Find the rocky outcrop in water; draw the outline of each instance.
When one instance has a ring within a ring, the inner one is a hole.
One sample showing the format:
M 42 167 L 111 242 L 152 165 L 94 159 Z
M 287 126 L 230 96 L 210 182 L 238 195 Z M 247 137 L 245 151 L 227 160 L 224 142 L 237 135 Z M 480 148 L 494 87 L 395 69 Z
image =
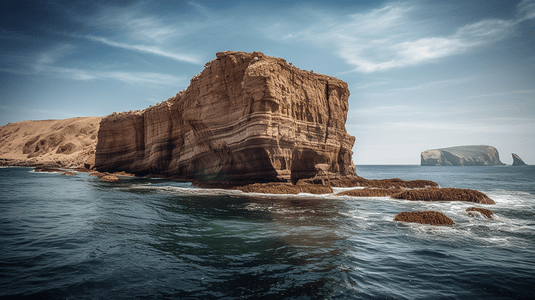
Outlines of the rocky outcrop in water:
M 476 190 L 452 188 L 427 188 L 423 189 L 419 189 L 407 190 L 391 195 L 392 198 L 397 199 L 420 201 L 461 201 L 478 203 L 483 204 L 495 204 L 495 201 L 490 198 L 485 194 Z
M 295 183 L 300 179 L 319 177 L 328 178 L 332 177 L 355 176 L 355 168 L 352 162 L 352 147 L 355 139 L 346 132 L 345 125 L 347 116 L 349 91 L 346 83 L 335 78 L 298 69 L 282 59 L 266 56 L 259 52 L 249 53 L 227 51 L 218 53 L 216 59 L 206 64 L 203 71 L 192 79 L 189 87 L 166 101 L 141 111 L 113 114 L 104 118 L 100 125 L 96 155 L 96 168 L 101 171 L 125 171 L 141 175 L 155 174 L 202 181 L 244 181 L 259 182 L 290 181 Z
M 400 212 L 395 216 L 394 221 L 398 221 L 416 223 L 434 225 L 453 225 L 455 224 L 453 220 L 440 212 L 434 211 L 416 211 L 412 212 Z
M 421 166 L 481 166 L 504 165 L 500 160 L 498 151 L 495 147 L 484 145 L 478 145 L 476 146 L 461 146 L 437 149 L 427 150 L 421 153 Z
M 470 207 L 466 209 L 466 212 L 470 213 L 468 214 L 473 214 L 473 212 L 477 212 L 481 214 L 487 218 L 491 218 L 493 217 L 493 213 L 491 210 L 475 207 Z
M 511 165 L 516 166 L 523 166 L 528 164 L 525 164 L 523 160 L 516 154 L 514 153 L 512 153 L 513 160 L 513 164 Z

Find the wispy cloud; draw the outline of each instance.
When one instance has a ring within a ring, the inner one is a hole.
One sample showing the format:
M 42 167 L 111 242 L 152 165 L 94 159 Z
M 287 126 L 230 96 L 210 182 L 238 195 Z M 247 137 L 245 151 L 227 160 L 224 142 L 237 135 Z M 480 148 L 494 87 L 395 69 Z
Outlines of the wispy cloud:
M 119 71 L 101 70 L 85 69 L 61 66 L 57 62 L 64 59 L 64 57 L 75 50 L 75 46 L 68 44 L 64 44 L 42 53 L 37 56 L 34 63 L 31 68 L 32 70 L 31 74 L 42 74 L 58 76 L 73 80 L 84 81 L 101 80 L 110 79 L 119 81 L 130 84 L 148 84 L 174 86 L 183 84 L 188 82 L 185 78 L 163 73 L 145 72 L 135 72 Z M 9 72 L 10 70 L 0 69 L 2 71 Z
M 462 54 L 505 39 L 512 35 L 521 21 L 535 18 L 535 6 L 532 1 L 524 1 L 517 7 L 518 13 L 516 19 L 487 19 L 459 27 L 452 34 L 443 35 L 432 32 L 432 26 L 422 26 L 419 21 L 413 20 L 411 13 L 421 8 L 417 2 L 395 2 L 378 9 L 365 13 L 350 15 L 340 19 L 336 19 L 329 16 L 318 19 L 309 29 L 299 32 L 292 32 L 283 34 L 283 38 L 290 40 L 307 40 L 322 45 L 335 48 L 336 53 L 348 63 L 354 67 L 353 71 L 368 73 L 432 62 L 445 57 Z
M 193 22 L 184 21 L 183 18 L 171 17 L 163 15 L 151 15 L 146 9 L 144 2 L 138 2 L 136 4 L 124 7 L 103 6 L 98 13 L 87 16 L 78 16 L 77 19 L 83 23 L 94 32 L 99 32 L 99 34 L 67 34 L 74 37 L 81 38 L 113 47 L 150 54 L 172 59 L 177 61 L 195 64 L 201 64 L 201 60 L 196 53 L 187 53 L 176 50 L 181 48 L 177 46 L 184 37 L 194 33 L 199 26 Z M 105 36 L 100 33 L 106 32 Z
M 182 61 L 195 64 L 200 64 L 200 60 L 193 55 L 175 53 L 171 51 L 165 50 L 158 46 L 138 45 L 116 42 L 104 37 L 99 37 L 91 35 L 86 35 L 82 37 L 92 41 L 101 43 L 105 44 L 109 46 L 115 47 L 147 53 L 173 59 L 178 61 Z

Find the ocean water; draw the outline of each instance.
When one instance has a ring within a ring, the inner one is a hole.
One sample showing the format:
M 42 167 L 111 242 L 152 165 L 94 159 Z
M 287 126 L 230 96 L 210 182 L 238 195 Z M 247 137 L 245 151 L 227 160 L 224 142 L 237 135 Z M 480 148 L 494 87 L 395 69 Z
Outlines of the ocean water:
M 357 174 L 370 179 L 396 178 L 434 180 L 442 186 L 476 189 L 484 192 L 496 201 L 497 205 L 482 205 L 460 202 L 429 202 L 394 200 L 384 197 L 364 198 L 330 195 L 263 195 L 224 190 L 196 188 L 189 183 L 145 178 L 124 178 L 116 183 L 103 182 L 84 173 L 71 176 L 33 172 L 31 168 L 0 168 L 0 298 L 6 299 L 535 299 L 535 167 L 490 167 L 357 166 Z M 393 218 L 399 211 L 434 210 L 443 212 L 455 221 L 456 225 L 443 227 L 394 222 Z M 490 209 L 496 214 L 493 219 L 464 212 L 471 205 Z

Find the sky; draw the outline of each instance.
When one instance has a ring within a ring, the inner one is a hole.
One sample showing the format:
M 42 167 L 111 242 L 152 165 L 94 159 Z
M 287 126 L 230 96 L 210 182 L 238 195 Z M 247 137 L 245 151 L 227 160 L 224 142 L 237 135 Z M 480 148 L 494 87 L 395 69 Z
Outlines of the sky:
M 490 145 L 497 148 L 504 163 L 512 164 L 511 153 L 516 153 L 528 164 L 535 164 L 535 0 L 499 1 L 487 0 L 367 1 L 24 1 L 0 1 L 0 125 L 26 120 L 59 119 L 82 116 L 104 116 L 114 112 L 142 109 L 173 96 L 188 86 L 191 78 L 202 71 L 205 63 L 214 59 L 216 52 L 229 50 L 250 52 L 259 51 L 266 55 L 283 58 L 301 69 L 336 77 L 348 83 L 350 93 L 347 132 L 356 137 L 353 158 L 354 164 L 420 164 L 420 153 L 424 150 L 463 145 Z

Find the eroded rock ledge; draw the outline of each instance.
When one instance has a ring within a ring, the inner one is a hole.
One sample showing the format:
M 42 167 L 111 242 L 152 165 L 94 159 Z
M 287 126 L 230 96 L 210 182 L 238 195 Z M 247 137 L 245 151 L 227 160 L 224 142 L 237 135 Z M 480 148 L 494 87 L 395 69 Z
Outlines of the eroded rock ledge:
M 155 174 L 203 182 L 296 182 L 302 179 L 349 177 L 356 176 L 351 150 L 355 139 L 346 132 L 345 125 L 347 116 L 349 91 L 346 83 L 332 77 L 298 69 L 282 59 L 266 56 L 259 52 L 248 53 L 227 51 L 218 53 L 216 59 L 206 64 L 205 69 L 191 80 L 190 86 L 173 97 L 155 106 L 139 111 L 109 115 L 101 121 L 96 152 L 96 169 L 103 172 L 125 171 L 139 175 Z

